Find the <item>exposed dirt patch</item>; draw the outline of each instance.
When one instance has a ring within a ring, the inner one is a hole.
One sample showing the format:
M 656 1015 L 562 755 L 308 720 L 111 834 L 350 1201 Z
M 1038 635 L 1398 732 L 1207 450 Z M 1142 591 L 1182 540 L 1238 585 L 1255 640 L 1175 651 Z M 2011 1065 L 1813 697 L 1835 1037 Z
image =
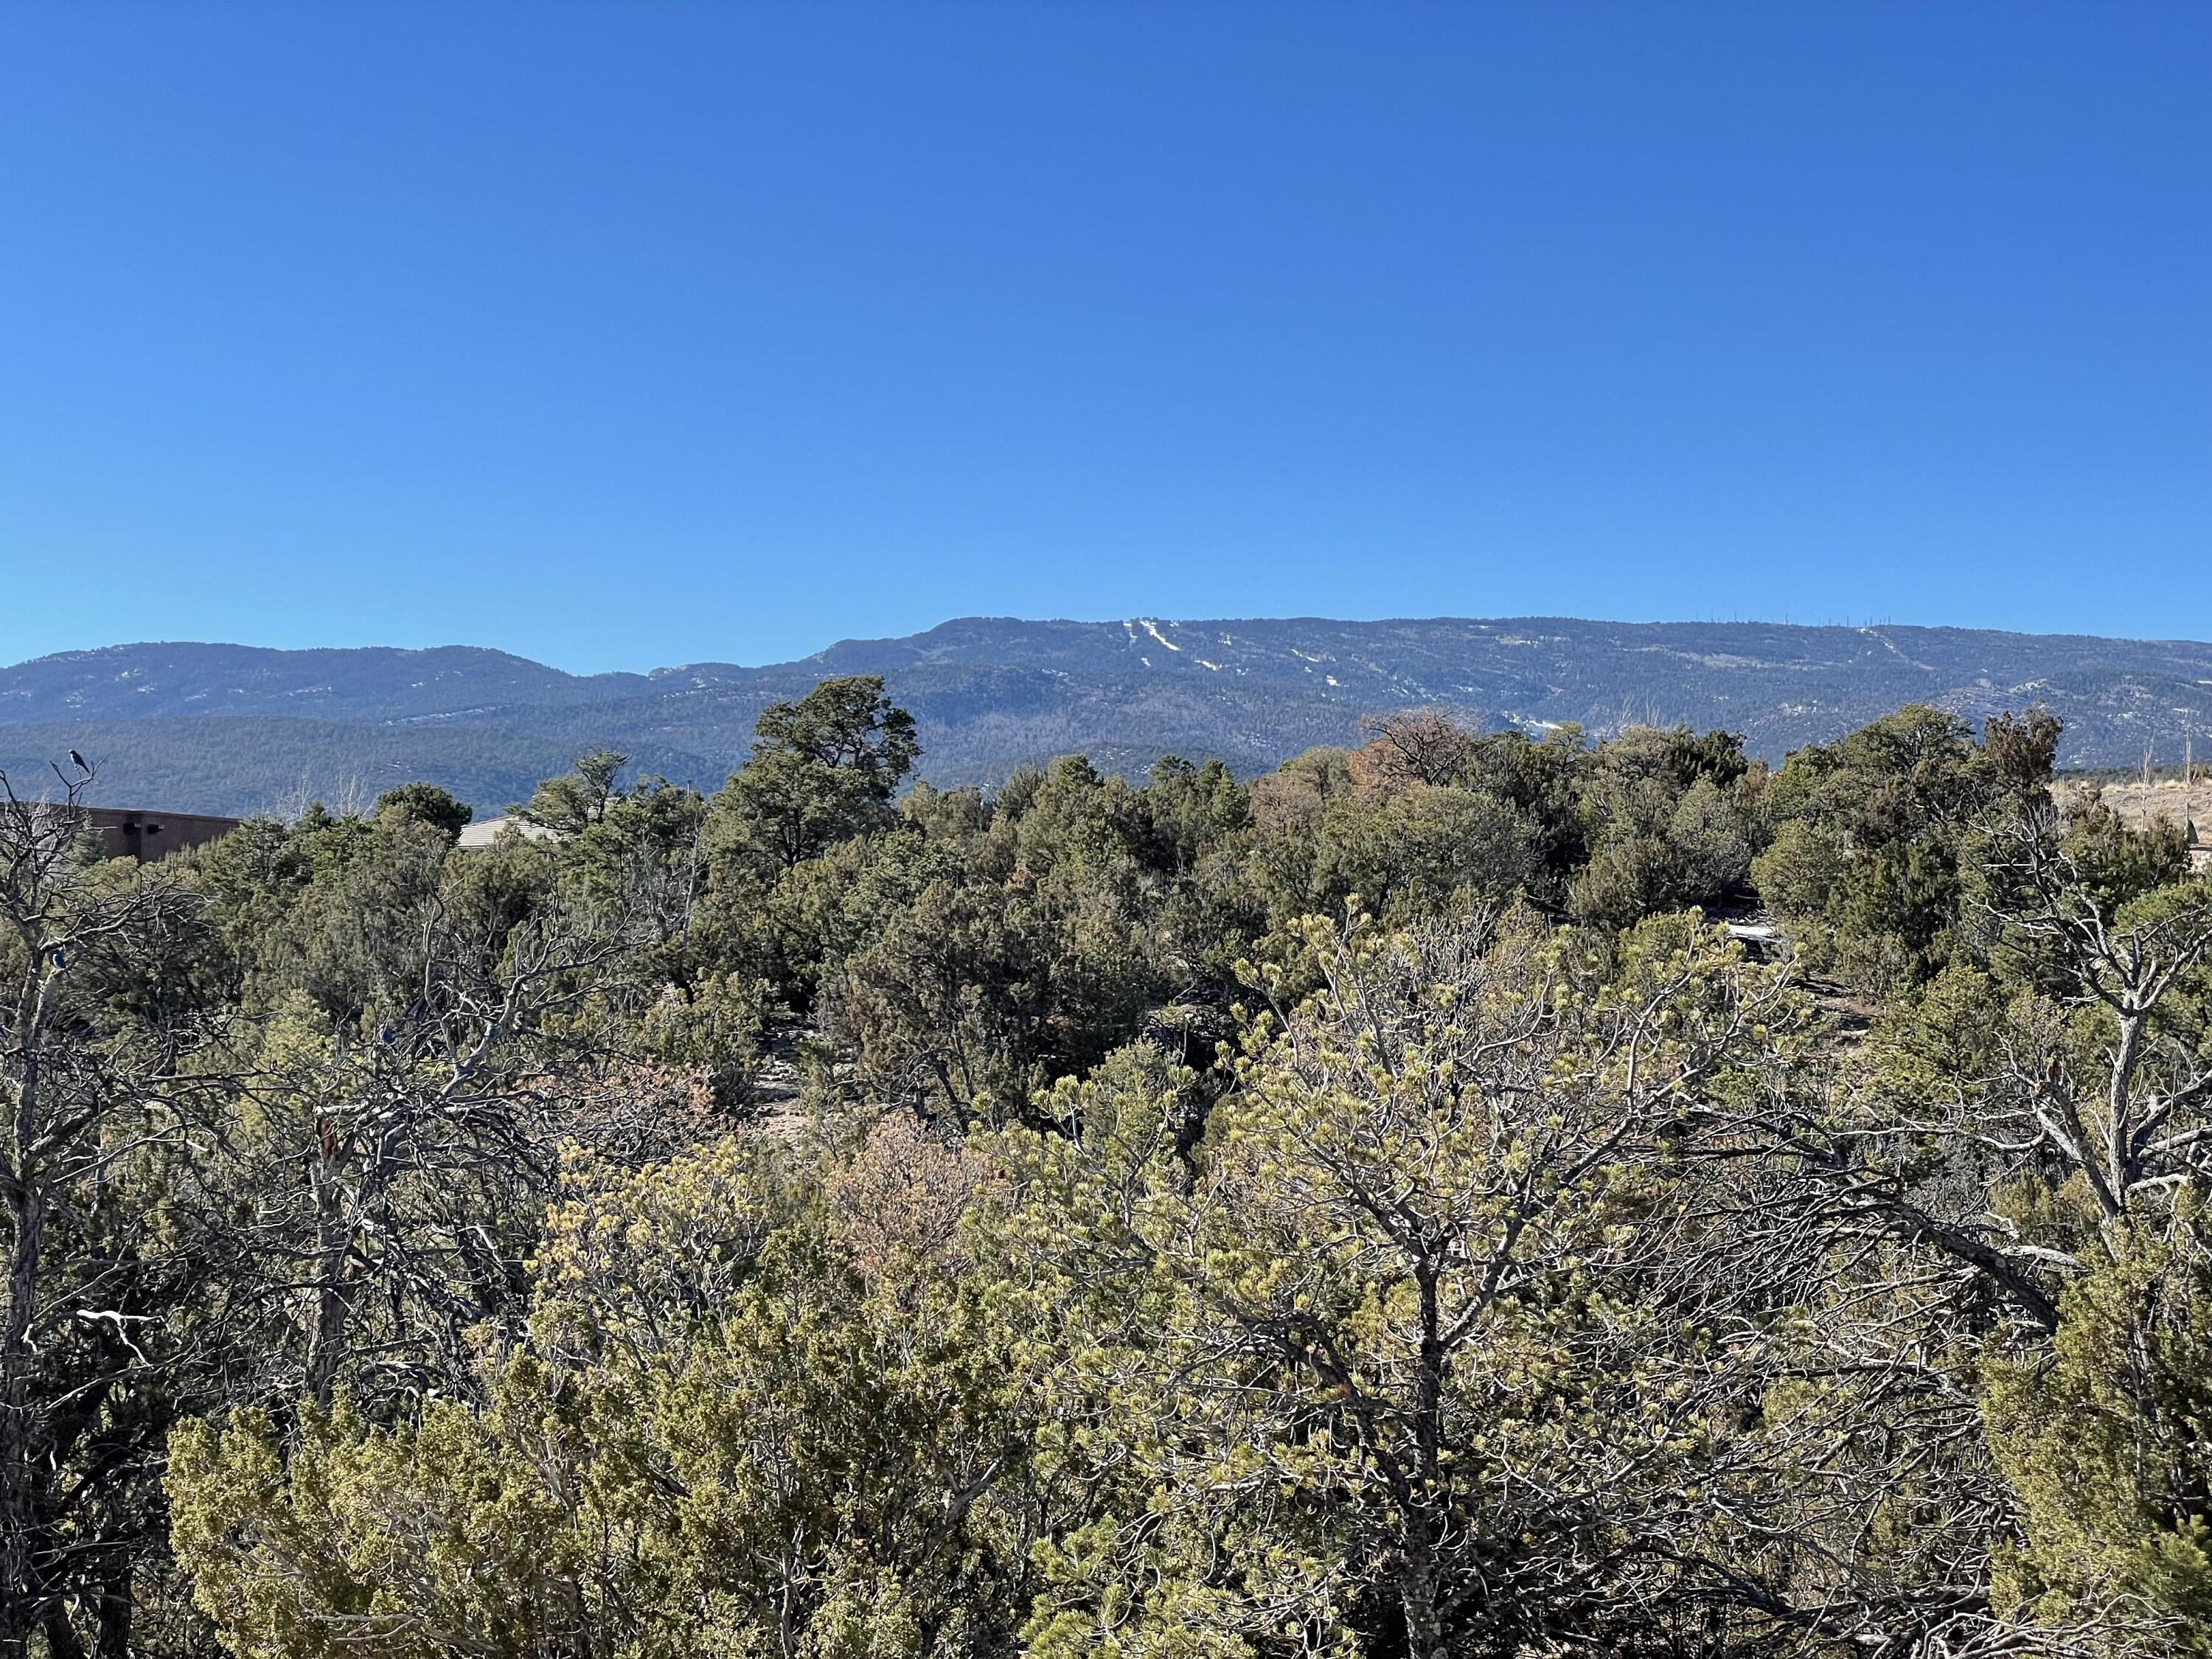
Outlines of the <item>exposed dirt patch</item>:
M 781 1139 L 795 1139 L 809 1124 L 810 1114 L 802 1099 L 803 1089 L 799 1066 L 798 1032 L 778 1032 L 763 1045 L 763 1057 L 754 1073 L 750 1092 L 751 1127 L 753 1132 Z
M 2177 780 L 2157 781 L 2147 787 L 2140 783 L 2106 785 L 2100 791 L 2103 801 L 2130 824 L 2141 825 L 2162 817 L 2179 824 L 2192 820 L 2197 824 L 2201 834 L 2212 838 L 2212 779 L 2200 777 L 2193 787 L 2185 787 Z M 2062 800 L 2069 787 L 2063 782 L 2057 787 Z

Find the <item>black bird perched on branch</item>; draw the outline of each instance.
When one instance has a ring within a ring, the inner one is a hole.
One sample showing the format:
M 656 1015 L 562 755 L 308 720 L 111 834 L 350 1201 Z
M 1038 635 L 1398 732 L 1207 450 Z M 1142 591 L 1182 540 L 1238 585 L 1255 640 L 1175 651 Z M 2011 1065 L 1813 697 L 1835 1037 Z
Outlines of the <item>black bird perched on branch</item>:
M 92 769 L 81 754 L 72 748 L 69 752 L 69 759 L 80 771 L 88 773 Z

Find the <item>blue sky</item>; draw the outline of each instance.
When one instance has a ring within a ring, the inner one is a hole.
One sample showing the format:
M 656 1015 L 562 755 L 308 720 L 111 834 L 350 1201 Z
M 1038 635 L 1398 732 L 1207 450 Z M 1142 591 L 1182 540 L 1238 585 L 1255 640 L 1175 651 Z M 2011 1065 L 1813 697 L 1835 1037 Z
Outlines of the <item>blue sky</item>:
M 139 638 L 501 646 L 577 670 L 781 658 L 959 616 L 1525 615 L 1918 622 L 2212 639 L 2212 6 L 1938 4 L 1168 5 L 1089 4 L 8 6 L 0 36 L 0 660 Z

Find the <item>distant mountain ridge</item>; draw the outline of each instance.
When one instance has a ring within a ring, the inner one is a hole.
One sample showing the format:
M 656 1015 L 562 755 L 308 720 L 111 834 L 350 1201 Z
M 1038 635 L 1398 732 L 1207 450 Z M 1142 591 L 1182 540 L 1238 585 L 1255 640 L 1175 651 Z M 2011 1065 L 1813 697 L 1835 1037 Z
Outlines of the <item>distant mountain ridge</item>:
M 2147 744 L 2175 760 L 2186 734 L 2212 760 L 2212 644 L 1923 628 L 1829 628 L 1753 623 L 1617 623 L 1566 618 L 1039 622 L 979 617 L 898 639 L 844 641 L 799 661 L 755 667 L 719 663 L 582 677 L 487 647 L 280 650 L 220 644 L 145 643 L 54 654 L 0 670 L 0 766 L 12 779 L 51 781 L 46 763 L 74 747 L 100 760 L 102 800 L 183 811 L 245 812 L 364 800 L 398 780 L 427 777 L 493 813 L 586 749 L 606 744 L 631 756 L 635 767 L 711 789 L 744 757 L 759 710 L 830 674 L 877 672 L 921 725 L 926 775 L 942 784 L 996 781 L 1022 763 L 1083 750 L 1104 769 L 1139 773 L 1162 752 L 1219 757 L 1248 774 L 1317 744 L 1355 741 L 1359 715 L 1424 703 L 1448 703 L 1485 726 L 1534 730 L 1573 720 L 1599 733 L 1640 721 L 1727 727 L 1768 757 L 1836 736 L 1908 701 L 1930 702 L 1974 719 L 2041 701 L 2067 720 L 2064 764 L 2107 767 L 2139 763 Z

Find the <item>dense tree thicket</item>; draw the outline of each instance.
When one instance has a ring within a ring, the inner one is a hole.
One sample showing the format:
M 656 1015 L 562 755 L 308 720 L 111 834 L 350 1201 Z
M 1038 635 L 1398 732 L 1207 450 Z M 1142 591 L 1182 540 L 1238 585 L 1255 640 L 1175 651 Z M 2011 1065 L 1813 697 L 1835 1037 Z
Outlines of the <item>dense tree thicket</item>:
M 2179 832 L 2129 830 L 2089 792 L 2052 794 L 2056 724 L 2036 710 L 1982 729 L 1914 707 L 1770 771 L 1723 732 L 1486 733 L 1417 709 L 1255 780 L 1170 758 L 1136 787 L 1069 756 L 986 795 L 917 784 L 915 726 L 871 678 L 844 678 L 764 714 L 752 758 L 713 797 L 622 772 L 606 750 L 545 783 L 495 845 L 460 850 L 465 807 L 414 784 L 354 816 L 316 809 L 148 867 L 94 860 L 73 802 L 0 792 L 0 1655 L 522 1659 L 876 1656 L 1811 1657 L 2212 1654 L 2212 898 Z

